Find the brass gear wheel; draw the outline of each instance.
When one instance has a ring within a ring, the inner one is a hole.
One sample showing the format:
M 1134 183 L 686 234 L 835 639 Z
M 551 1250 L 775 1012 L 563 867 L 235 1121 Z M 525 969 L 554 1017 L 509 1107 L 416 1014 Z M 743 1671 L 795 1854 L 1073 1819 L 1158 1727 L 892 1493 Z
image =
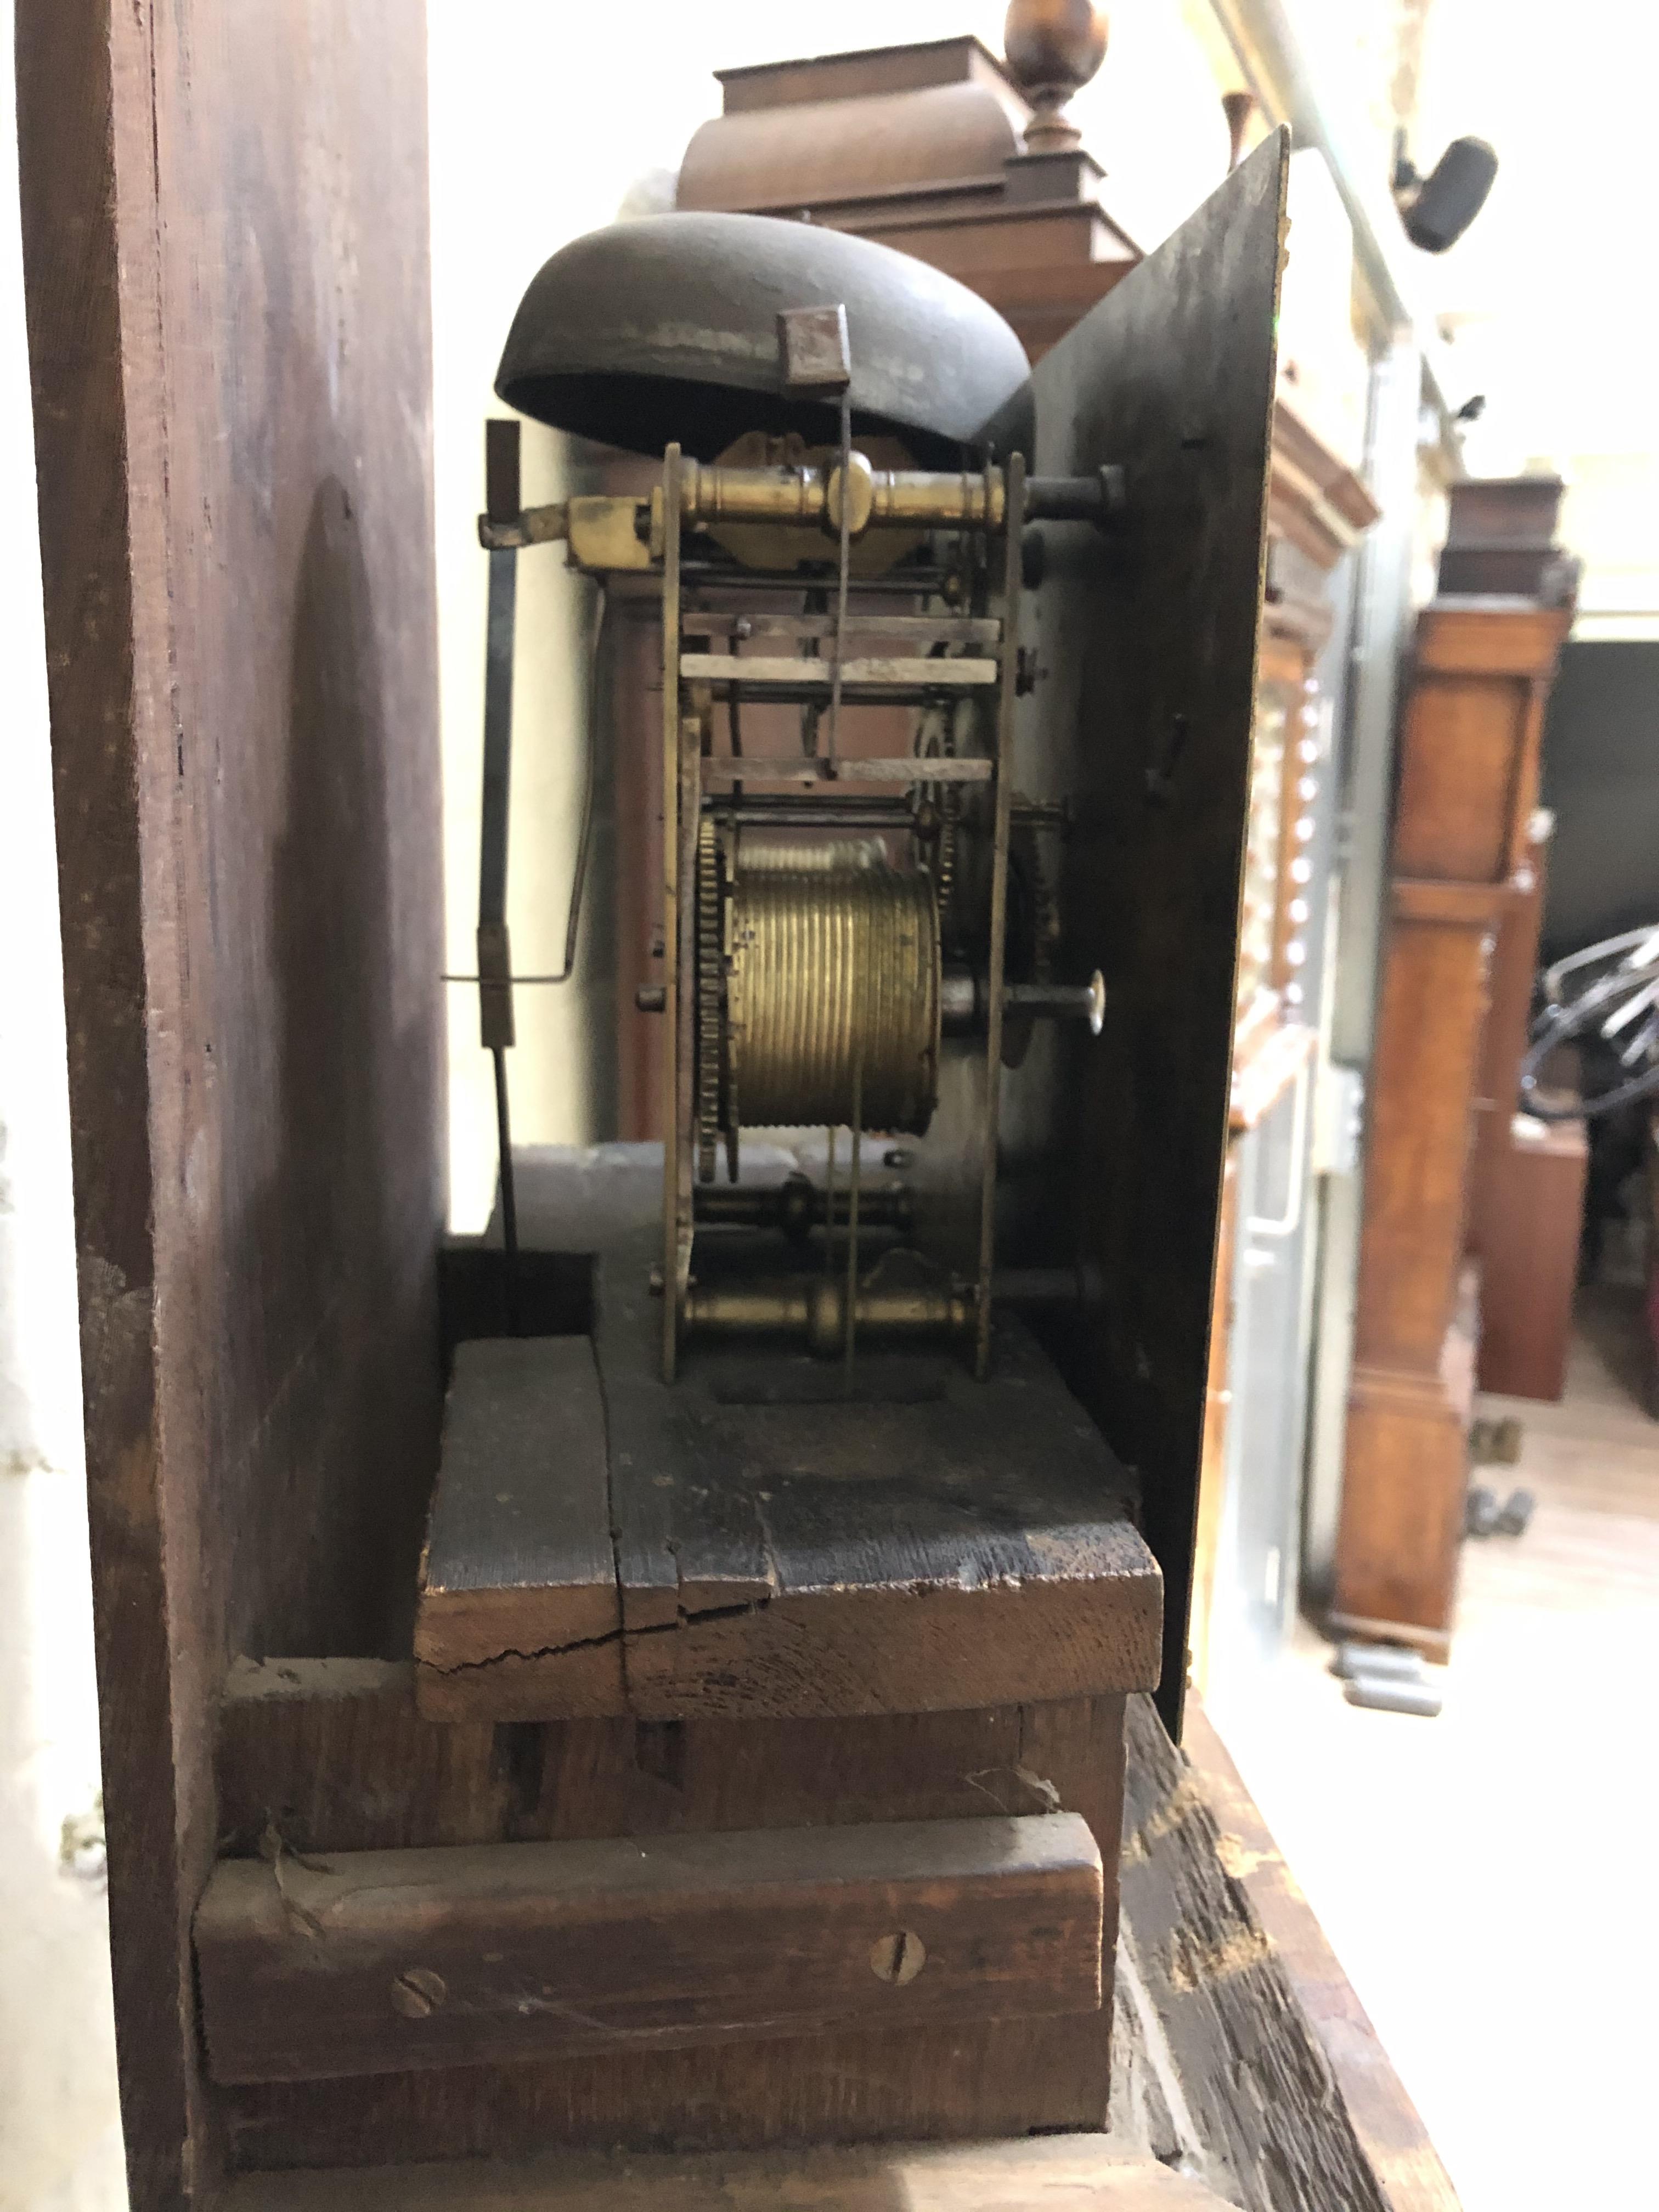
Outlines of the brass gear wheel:
M 720 848 L 716 824 L 704 821 L 699 830 L 696 881 L 696 975 L 697 1008 L 696 1094 L 698 1177 L 704 1184 L 714 1181 L 718 1144 L 722 1130 L 721 1041 L 724 972 Z M 727 1128 L 728 1162 L 733 1181 L 736 1174 L 734 1133 Z

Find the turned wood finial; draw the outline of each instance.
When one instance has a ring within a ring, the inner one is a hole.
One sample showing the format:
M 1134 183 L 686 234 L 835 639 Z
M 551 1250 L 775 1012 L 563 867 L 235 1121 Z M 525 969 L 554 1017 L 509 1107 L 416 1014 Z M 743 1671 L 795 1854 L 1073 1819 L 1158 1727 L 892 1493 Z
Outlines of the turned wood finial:
M 1106 54 L 1109 26 L 1104 13 L 1086 0 L 1012 0 L 1005 22 L 1004 51 L 1011 73 L 1035 110 L 1024 132 L 1027 149 L 1033 154 L 1067 150 L 1081 143 L 1081 133 L 1063 112 L 1072 95 L 1094 76 Z
M 1245 131 L 1255 105 L 1254 95 L 1247 89 L 1236 89 L 1222 94 L 1221 104 L 1227 121 L 1230 140 L 1229 172 L 1237 167 L 1242 157 Z

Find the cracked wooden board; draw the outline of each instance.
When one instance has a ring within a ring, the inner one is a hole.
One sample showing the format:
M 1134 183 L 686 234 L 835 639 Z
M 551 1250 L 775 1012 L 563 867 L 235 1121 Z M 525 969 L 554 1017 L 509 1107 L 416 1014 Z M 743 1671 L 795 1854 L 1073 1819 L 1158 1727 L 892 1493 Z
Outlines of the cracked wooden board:
M 659 1382 L 647 1249 L 625 1238 L 599 1261 L 596 1338 L 471 1345 L 459 1350 L 417 1618 L 421 1710 L 431 1718 L 526 1721 L 624 1713 L 665 1723 L 690 1716 L 801 1717 L 952 1709 L 1146 1688 L 1157 1679 L 1160 1598 L 1158 1569 L 1129 1519 L 1123 1475 L 1091 1423 L 1022 1327 L 1000 1328 L 994 1379 L 981 1386 L 946 1355 L 916 1395 L 784 1404 L 745 1401 L 730 1358 L 691 1356 L 673 1387 Z M 835 1370 L 780 1358 L 768 1367 L 822 1376 Z
M 601 1268 L 598 1348 L 611 1415 L 612 1487 L 629 1706 L 637 1715 L 822 1716 L 988 1705 L 1148 1687 L 1156 1678 L 1161 1595 L 1156 1567 L 1129 1518 L 1123 1477 L 1097 1430 L 1019 1324 L 1000 1328 L 994 1377 L 982 1386 L 948 1356 L 939 1360 L 938 1396 L 765 1405 L 725 1403 L 727 1365 L 692 1357 L 672 1390 L 655 1380 L 642 1316 L 643 1279 L 620 1264 Z
M 423 1553 L 414 1644 L 422 1671 L 422 1707 L 434 1717 L 462 1718 L 486 1706 L 499 1717 L 516 1717 L 515 1691 L 527 1679 L 566 1716 L 600 1716 L 624 1711 L 617 1576 L 610 1530 L 605 1409 L 590 1339 L 574 1336 L 476 1341 L 458 1346 L 446 1413 L 441 1475 Z

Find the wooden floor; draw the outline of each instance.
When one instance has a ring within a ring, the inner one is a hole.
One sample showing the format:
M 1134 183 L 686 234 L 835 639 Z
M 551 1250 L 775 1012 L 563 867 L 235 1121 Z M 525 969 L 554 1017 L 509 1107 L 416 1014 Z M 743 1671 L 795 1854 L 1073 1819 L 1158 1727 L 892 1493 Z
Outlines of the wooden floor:
M 1634 2116 L 1648 2111 L 1659 2043 L 1648 1995 L 1659 1981 L 1659 1916 L 1652 1904 L 1659 1822 L 1659 1428 L 1642 1409 L 1635 1292 L 1600 1291 L 1583 1313 L 1562 1404 L 1483 1398 L 1476 1411 L 1524 1423 L 1522 1463 L 1483 1472 L 1494 1487 L 1524 1484 L 1540 1501 L 1528 1535 L 1466 1544 L 1459 1621 L 1441 1719 L 1431 1722 L 1351 1709 L 1327 1671 L 1327 1647 L 1306 1628 L 1268 1686 L 1246 1709 L 1211 1710 L 1267 1820 L 1419 2111 L 1469 2212 L 1659 2203 Z

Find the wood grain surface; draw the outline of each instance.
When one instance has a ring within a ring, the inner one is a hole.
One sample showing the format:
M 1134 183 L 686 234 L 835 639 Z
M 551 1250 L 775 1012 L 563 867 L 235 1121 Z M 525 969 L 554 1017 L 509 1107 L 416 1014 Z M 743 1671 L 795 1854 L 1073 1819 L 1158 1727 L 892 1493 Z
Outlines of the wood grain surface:
M 1180 2090 L 1185 2126 L 1210 2185 L 1243 2212 L 1285 2212 L 1285 2207 L 1341 2208 L 1341 2212 L 1391 2212 L 1319 2041 L 1240 1878 L 1229 1869 L 1215 1816 L 1200 1781 L 1164 1731 L 1149 1698 L 1130 1700 L 1127 1718 L 1128 1771 L 1121 1876 L 1126 1955 Z
M 688 1361 L 674 1389 L 656 1380 L 650 1358 L 651 1302 L 641 1269 L 602 1267 L 598 1344 L 611 1420 L 615 1524 L 629 1706 L 641 1717 L 874 1714 L 1035 1701 L 1146 1686 L 1156 1678 L 1161 1588 L 1157 1568 L 1128 1516 L 1122 1479 L 1096 1427 L 1017 1322 L 1000 1330 L 994 1377 L 979 1386 L 957 1360 L 939 1362 L 939 1396 L 914 1405 L 859 1399 L 802 1405 L 723 1404 L 720 1364 Z
M 605 1415 L 592 1340 L 585 1335 L 480 1340 L 458 1346 L 448 1392 L 437 1489 L 421 1571 L 414 1642 L 429 1709 L 436 1717 L 465 1718 L 472 1709 L 501 1718 L 521 1717 L 522 1694 L 495 1698 L 491 1686 L 533 1677 L 550 1708 L 567 1716 L 625 1711 L 616 1565 L 612 1551 Z M 458 1693 L 442 1695 L 459 1674 Z
M 561 2157 L 512 2165 L 494 2161 L 343 2172 L 243 2177 L 227 2195 L 224 2212 L 645 2212 L 671 2206 L 674 2212 L 1212 2212 L 1224 2202 L 1206 2187 L 1092 2133 L 1026 2140 L 694 2157 Z
M 437 1425 L 432 1253 L 441 1221 L 438 781 L 430 475 L 424 45 L 419 13 L 385 0 L 203 12 L 179 1 L 23 0 L 16 13 L 19 151 L 58 838 L 89 1497 L 107 1818 L 117 2039 L 133 2205 L 146 2212 L 210 2187 L 215 2155 L 197 2081 L 187 1920 L 215 1850 L 210 1716 L 228 1649 L 377 1650 L 404 1619 Z
M 1485 1024 L 1476 1097 L 1468 1206 L 1468 1249 L 1481 1263 L 1478 1381 L 1482 1389 L 1543 1400 L 1559 1400 L 1565 1388 L 1588 1168 L 1587 1128 L 1581 1121 L 1517 1124 L 1519 1069 L 1528 1037 L 1544 905 L 1551 821 L 1540 813 L 1530 823 L 1525 862 L 1504 895 L 1492 961 L 1489 1012 Z
M 520 1840 L 697 1835 L 731 1831 L 1079 1813 L 1103 1858 L 1103 1942 L 1109 1955 L 1116 1931 L 1115 1849 L 1121 1822 L 1122 1699 L 1116 1697 L 980 1711 L 830 1720 L 441 1725 L 421 1719 L 410 1668 L 272 1660 L 232 1672 L 219 1743 L 219 1808 L 228 1846 L 240 1855 L 329 1853 Z M 933 2137 L 1103 2125 L 1106 2109 L 1110 2014 L 1103 2010 L 1066 2017 L 836 2033 L 799 2039 L 446 2069 L 368 2080 L 258 2084 L 218 2092 L 238 2166 L 287 2167 L 533 2153 L 549 2147 L 716 2149 L 792 2142 Z
M 1390 2212 L 1457 2212 L 1458 2199 L 1427 2131 L 1302 1892 L 1198 1698 L 1189 1702 L 1183 1747 L 1218 1826 L 1218 1856 L 1223 1867 L 1240 1881 L 1330 2065 L 1337 2088 Z
M 300 2080 L 775 2037 L 1095 2011 L 1101 2002 L 1102 1858 L 1086 1824 L 1076 1814 L 471 1847 L 222 1862 L 198 1907 L 195 1941 L 210 2070 L 220 2081 Z
M 1101 1038 L 1070 1034 L 1046 1040 L 1005 1085 L 1011 1161 L 1024 1172 L 1020 1233 L 1037 1259 L 1094 1261 L 1104 1284 L 1103 1304 L 1061 1360 L 1067 1377 L 1142 1484 L 1145 1532 L 1165 1577 L 1162 1711 L 1179 1732 L 1234 1020 L 1235 976 L 1264 555 L 1287 141 L 1276 132 L 1154 253 L 1140 263 L 1040 362 L 1030 380 L 1037 474 L 1124 467 L 1127 505 L 1121 529 L 1105 540 L 1088 526 L 1042 524 L 1047 578 L 1032 599 L 1035 664 L 1051 672 L 1026 702 L 1017 746 L 1019 786 L 1035 798 L 1068 797 L 1074 816 L 1058 871 L 1060 919 L 1078 973 L 1099 966 L 1108 991 Z
M 421 1705 L 431 1717 L 524 1722 L 616 1714 L 666 1723 L 701 1717 L 827 1717 L 1028 1703 L 1151 1686 L 1159 1663 L 1160 1574 L 1131 1517 L 1131 1486 L 1092 1421 L 1017 1319 L 999 1322 L 992 1380 L 975 1384 L 958 1357 L 866 1353 L 849 1396 L 839 1370 L 807 1357 L 690 1347 L 672 1388 L 657 1371 L 660 1307 L 648 1288 L 654 1230 L 629 1225 L 656 1204 L 657 1148 L 617 1146 L 527 1156 L 520 1164 L 520 1232 L 527 1243 L 590 1237 L 603 1247 L 596 1271 L 594 1340 L 460 1347 L 416 1620 Z
M 1443 1660 L 1452 1631 L 1467 1472 L 1464 1404 L 1452 1378 L 1462 1365 L 1453 1324 L 1465 1243 L 1469 1168 L 1493 939 L 1528 850 L 1544 701 L 1569 614 L 1515 600 L 1435 602 L 1419 617 L 1413 683 L 1404 711 L 1390 910 L 1370 1083 L 1354 1346 L 1331 1624 L 1345 1633 L 1393 1636 Z

